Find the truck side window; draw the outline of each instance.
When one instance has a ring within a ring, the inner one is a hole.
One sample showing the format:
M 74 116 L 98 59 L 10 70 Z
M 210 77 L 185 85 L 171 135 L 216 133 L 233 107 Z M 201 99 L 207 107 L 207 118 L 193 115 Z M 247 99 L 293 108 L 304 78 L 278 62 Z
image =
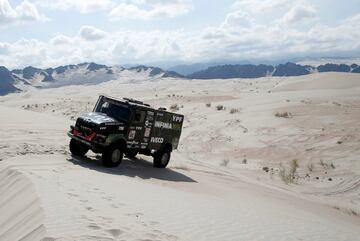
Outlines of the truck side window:
M 145 117 L 145 111 L 137 110 L 136 110 L 134 119 L 134 123 L 140 123 L 144 121 Z

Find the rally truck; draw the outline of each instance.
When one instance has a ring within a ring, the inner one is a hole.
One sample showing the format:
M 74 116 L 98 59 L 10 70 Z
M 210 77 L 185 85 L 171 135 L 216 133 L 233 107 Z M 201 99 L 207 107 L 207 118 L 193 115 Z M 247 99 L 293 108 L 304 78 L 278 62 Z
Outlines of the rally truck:
M 70 152 L 75 156 L 84 156 L 90 149 L 95 153 L 102 153 L 102 164 L 107 167 L 117 167 L 121 162 L 124 155 L 129 158 L 134 158 L 138 154 L 153 156 L 153 166 L 159 168 L 164 168 L 168 165 L 172 151 L 178 148 L 184 117 L 183 115 L 170 112 L 163 108 L 156 109 L 140 101 L 129 98 L 117 99 L 107 96 L 101 95 L 98 100 L 92 112 L 81 115 L 76 121 L 75 125 L 70 126 L 68 136 L 71 138 L 69 146 Z

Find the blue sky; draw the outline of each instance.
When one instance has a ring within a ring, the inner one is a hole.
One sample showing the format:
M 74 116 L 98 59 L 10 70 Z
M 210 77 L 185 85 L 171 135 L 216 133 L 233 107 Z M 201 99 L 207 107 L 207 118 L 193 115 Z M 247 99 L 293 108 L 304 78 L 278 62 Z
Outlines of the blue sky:
M 108 64 L 140 63 L 144 64 L 164 62 L 179 63 L 187 63 L 217 61 L 241 61 L 245 60 L 258 61 L 276 59 L 289 59 L 299 57 L 313 57 L 334 56 L 357 57 L 360 52 L 360 0 L 337 1 L 325 0 L 224 0 L 220 1 L 190 0 L 67 0 L 0 0 L 0 64 L 13 68 L 31 65 L 42 67 L 90 61 Z

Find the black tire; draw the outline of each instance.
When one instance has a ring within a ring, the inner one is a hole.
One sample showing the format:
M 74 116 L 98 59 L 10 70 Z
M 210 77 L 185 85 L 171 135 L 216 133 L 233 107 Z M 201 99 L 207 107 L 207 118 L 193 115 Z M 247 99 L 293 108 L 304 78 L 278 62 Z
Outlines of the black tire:
M 108 167 L 115 167 L 119 166 L 122 161 L 124 152 L 123 153 L 123 148 L 119 145 L 117 143 L 106 148 L 105 149 L 102 154 L 102 162 L 103 166 Z
M 138 153 L 138 151 L 130 149 L 129 149 L 125 152 L 125 156 L 130 159 L 134 159 Z
M 71 139 L 69 145 L 70 152 L 74 155 L 77 156 L 83 157 L 88 152 L 89 148 L 85 145 L 80 142 L 76 141 L 75 139 Z
M 168 164 L 170 160 L 171 155 L 171 151 L 169 149 L 165 149 L 160 151 L 159 151 L 155 153 L 154 157 L 153 162 L 154 167 L 159 168 L 165 168 Z

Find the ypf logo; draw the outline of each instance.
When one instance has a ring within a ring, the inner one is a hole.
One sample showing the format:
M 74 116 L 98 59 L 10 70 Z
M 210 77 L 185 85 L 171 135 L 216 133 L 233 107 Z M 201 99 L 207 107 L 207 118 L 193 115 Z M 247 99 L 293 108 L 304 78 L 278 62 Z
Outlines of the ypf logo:
M 184 117 L 174 115 L 172 116 L 173 122 L 182 122 L 183 118 Z

